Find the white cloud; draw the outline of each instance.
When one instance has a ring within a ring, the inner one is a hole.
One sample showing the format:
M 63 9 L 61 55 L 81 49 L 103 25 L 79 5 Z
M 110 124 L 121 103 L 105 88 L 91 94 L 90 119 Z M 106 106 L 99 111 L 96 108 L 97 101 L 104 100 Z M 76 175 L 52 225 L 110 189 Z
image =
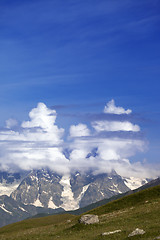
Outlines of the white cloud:
M 24 145 L 24 147 L 21 146 L 18 150 L 18 147 L 13 149 L 8 153 L 7 158 L 8 164 L 15 164 L 20 168 L 25 170 L 38 169 L 48 167 L 58 173 L 63 174 L 67 172 L 69 172 L 68 165 L 68 161 L 65 157 L 63 153 L 61 148 L 53 147 L 51 148 L 46 146 L 46 147 L 41 148 L 31 147 Z
M 116 108 L 115 103 L 113 99 L 112 100 L 108 102 L 104 109 L 104 113 L 115 114 L 119 114 L 117 115 L 124 114 L 129 114 L 133 111 L 129 109 L 126 110 L 122 107 L 117 107 Z
M 94 121 L 96 122 L 92 122 L 92 125 L 94 129 L 98 132 L 103 131 L 131 131 L 136 132 L 140 131 L 140 127 L 137 125 L 135 125 L 127 121 L 119 122 L 121 121 Z
M 56 111 L 54 110 L 48 109 L 44 103 L 38 103 L 37 107 L 31 110 L 30 114 L 29 112 L 30 121 L 25 121 L 22 123 L 22 127 L 25 128 L 41 127 L 42 128 L 48 130 L 53 128 L 56 118 Z
M 75 141 L 71 143 L 71 147 L 72 151 L 70 155 L 70 168 L 74 171 L 78 169 L 83 171 L 87 171 L 92 170 L 95 174 L 100 173 L 109 172 L 114 169 L 118 173 L 122 172 L 124 166 L 127 165 L 127 170 L 125 173 L 125 167 L 123 173 L 126 174 L 122 176 L 128 176 L 132 172 L 131 176 L 135 176 L 134 167 L 132 170 L 132 164 L 128 165 L 129 161 L 128 158 L 135 155 L 136 152 L 145 150 L 145 142 L 138 140 L 127 139 L 115 138 L 108 138 L 110 139 L 102 138 L 98 138 L 94 137 L 89 139 L 75 139 Z M 94 148 L 96 151 L 96 155 L 90 154 Z M 129 167 L 130 165 L 130 172 L 127 172 Z M 145 170 L 143 174 L 145 175 Z
M 0 131 L 0 163 L 1 169 L 14 168 L 19 168 L 27 170 L 38 168 L 48 167 L 60 174 L 69 173 L 73 171 L 91 171 L 95 174 L 109 172 L 114 169 L 119 174 L 123 176 L 148 177 L 158 176 L 159 172 L 154 169 L 148 168 L 139 162 L 132 163 L 128 160 L 138 152 L 143 152 L 146 147 L 146 143 L 142 140 L 134 139 L 134 135 L 130 135 L 130 138 L 121 137 L 115 132 L 118 131 L 129 131 L 133 132 L 140 131 L 139 125 L 134 125 L 128 121 L 121 122 L 117 121 L 96 121 L 91 123 L 91 125 L 96 131 L 92 132 L 85 124 L 72 125 L 70 128 L 70 137 L 65 143 L 63 140 L 64 129 L 60 128 L 56 125 L 56 120 L 57 114 L 55 110 L 52 110 L 46 107 L 45 103 L 39 103 L 37 107 L 31 110 L 29 114 L 30 120 L 22 122 L 21 127 L 19 131 L 12 130 L 12 126 L 14 127 L 13 121 L 8 122 L 7 129 Z M 99 132 L 104 131 L 115 131 L 114 136 L 111 134 L 109 138 L 100 136 Z M 69 153 L 69 160 L 65 157 L 64 150 L 66 147 Z
M 68 161 L 65 157 L 63 153 L 63 149 L 60 145 L 64 143 L 62 137 L 65 129 L 59 128 L 55 125 L 56 115 L 56 111 L 47 108 L 45 104 L 39 102 L 37 108 L 32 109 L 30 113 L 29 112 L 30 121 L 25 121 L 22 123 L 20 131 L 16 131 L 10 130 L 0 132 L 0 148 L 3 149 L 3 153 L 1 153 L 1 167 L 4 168 L 8 165 L 14 165 L 20 168 L 28 170 L 34 168 L 48 167 L 60 173 L 68 171 Z
M 17 120 L 11 118 L 7 120 L 6 121 L 6 128 L 10 129 L 11 128 L 17 126 L 18 124 Z
M 73 137 L 77 137 L 88 136 L 90 135 L 90 131 L 87 126 L 88 125 L 83 124 L 80 124 L 76 125 L 72 125 L 70 128 L 70 136 Z

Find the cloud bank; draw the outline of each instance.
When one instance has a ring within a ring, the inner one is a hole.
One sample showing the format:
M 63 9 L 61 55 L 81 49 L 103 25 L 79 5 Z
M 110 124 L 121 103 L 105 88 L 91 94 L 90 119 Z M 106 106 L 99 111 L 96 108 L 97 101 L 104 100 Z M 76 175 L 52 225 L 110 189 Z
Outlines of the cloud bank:
M 132 163 L 128 160 L 138 152 L 143 152 L 146 148 L 146 143 L 143 139 L 137 138 L 136 133 L 141 131 L 139 126 L 128 121 L 127 118 L 123 117 L 123 121 L 117 120 L 100 120 L 92 121 L 88 124 L 80 123 L 79 124 L 70 126 L 67 140 L 64 141 L 64 129 L 57 126 L 56 122 L 57 114 L 55 110 L 47 108 L 47 106 L 43 103 L 38 103 L 37 107 L 32 109 L 29 114 L 30 121 L 23 121 L 21 125 L 17 127 L 17 121 L 12 119 L 6 121 L 6 128 L 0 131 L 0 161 L 1 169 L 6 170 L 11 169 L 13 170 L 22 169 L 26 170 L 43 168 L 47 167 L 62 175 L 77 171 L 84 172 L 92 171 L 93 174 L 105 173 L 114 170 L 119 174 L 123 176 L 148 177 L 155 177 L 159 175 L 159 172 L 154 169 L 148 168 L 146 167 L 139 161 Z M 131 113 L 131 109 L 125 110 L 124 108 L 115 106 L 114 100 L 112 100 L 104 107 L 104 113 L 118 115 L 123 114 L 127 115 Z M 65 153 L 67 150 L 68 156 Z
M 96 121 L 92 123 L 93 128 L 98 132 L 105 131 L 131 131 L 136 132 L 140 131 L 140 127 L 138 125 L 134 125 L 131 123 L 127 121 L 122 122 L 118 121 Z
M 79 124 L 77 125 L 72 125 L 70 128 L 70 136 L 73 137 L 77 137 L 88 136 L 90 135 L 90 131 L 86 125 L 84 124 Z

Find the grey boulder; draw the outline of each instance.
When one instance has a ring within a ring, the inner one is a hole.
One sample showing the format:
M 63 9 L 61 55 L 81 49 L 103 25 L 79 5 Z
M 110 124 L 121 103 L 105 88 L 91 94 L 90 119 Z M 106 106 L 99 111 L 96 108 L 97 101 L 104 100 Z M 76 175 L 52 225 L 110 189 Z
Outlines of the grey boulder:
M 91 224 L 99 223 L 99 219 L 97 215 L 87 214 L 85 215 L 84 215 L 79 219 L 79 223 L 86 224 L 84 225 Z
M 133 232 L 128 235 L 128 237 L 131 237 L 137 235 L 142 235 L 146 232 L 142 229 L 136 228 Z

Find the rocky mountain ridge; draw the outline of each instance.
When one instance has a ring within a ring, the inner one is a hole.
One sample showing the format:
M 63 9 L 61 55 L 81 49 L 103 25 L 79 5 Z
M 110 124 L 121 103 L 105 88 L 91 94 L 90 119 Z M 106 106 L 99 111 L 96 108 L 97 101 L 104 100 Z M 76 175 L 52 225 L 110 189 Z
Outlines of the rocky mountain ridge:
M 1 180 L 0 191 L 0 195 L 7 195 L 19 203 L 26 205 L 32 205 L 36 207 L 39 207 L 55 209 L 61 208 L 65 210 L 74 210 L 87 205 L 115 195 L 121 193 L 137 188 L 148 182 L 146 179 L 126 178 L 119 176 L 116 172 L 94 175 L 91 173 L 86 173 L 82 174 L 78 172 L 74 174 L 61 176 L 52 171 L 48 169 L 43 169 L 39 170 L 33 170 L 30 172 L 24 172 L 11 174 L 7 173 L 1 172 Z

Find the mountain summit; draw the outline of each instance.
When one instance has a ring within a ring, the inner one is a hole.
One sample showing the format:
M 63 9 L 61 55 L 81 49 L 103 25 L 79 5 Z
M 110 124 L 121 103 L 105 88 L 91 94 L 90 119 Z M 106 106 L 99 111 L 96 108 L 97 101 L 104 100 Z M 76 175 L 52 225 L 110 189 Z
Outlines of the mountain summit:
M 90 172 L 82 174 L 78 172 L 74 174 L 61 176 L 52 171 L 48 169 L 43 169 L 39 170 L 34 170 L 30 172 L 11 174 L 2 172 L 1 175 L 6 177 L 1 178 L 1 182 L 0 189 L 1 195 L 7 195 L 16 201 L 25 205 L 32 205 L 36 207 L 41 207 L 55 209 L 61 208 L 65 210 L 74 210 L 79 208 L 101 200 L 137 188 L 148 182 L 146 179 L 130 178 L 125 178 L 119 175 L 114 171 L 109 173 L 94 175 Z

